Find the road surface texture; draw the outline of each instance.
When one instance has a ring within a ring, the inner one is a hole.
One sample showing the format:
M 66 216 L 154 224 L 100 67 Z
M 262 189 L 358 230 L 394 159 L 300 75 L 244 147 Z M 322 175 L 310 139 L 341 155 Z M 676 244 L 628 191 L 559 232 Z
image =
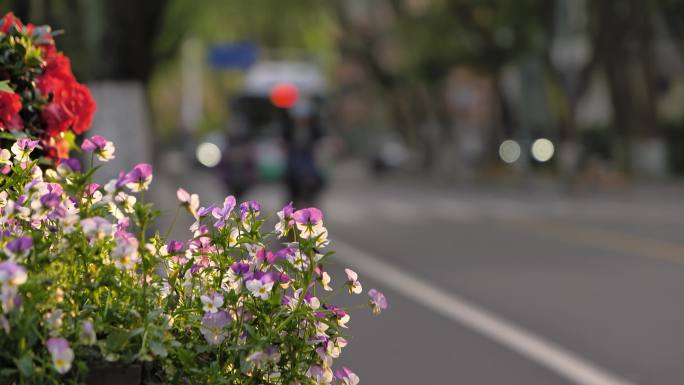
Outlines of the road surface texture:
M 365 385 L 424 385 L 571 384 L 602 385 L 645 384 L 682 385 L 684 381 L 684 209 L 679 188 L 633 189 L 627 192 L 570 196 L 552 189 L 518 189 L 486 187 L 438 187 L 412 180 L 374 180 L 353 168 L 334 179 L 320 202 L 332 240 L 331 249 L 337 249 L 333 279 L 343 280 L 341 269 L 349 265 L 358 272 L 365 289 L 376 287 L 387 295 L 390 309 L 375 318 L 365 309 L 354 311 L 350 325 L 352 340 L 340 360 L 358 374 Z M 157 199 L 169 208 L 161 222 L 172 216 L 175 188 L 179 185 L 199 193 L 203 201 L 222 201 L 223 186 L 205 170 L 158 176 Z M 280 190 L 264 186 L 250 196 L 262 201 L 267 210 L 276 210 L 285 202 Z M 181 235 L 189 222 L 181 221 L 173 233 Z M 365 295 L 355 298 L 365 303 Z

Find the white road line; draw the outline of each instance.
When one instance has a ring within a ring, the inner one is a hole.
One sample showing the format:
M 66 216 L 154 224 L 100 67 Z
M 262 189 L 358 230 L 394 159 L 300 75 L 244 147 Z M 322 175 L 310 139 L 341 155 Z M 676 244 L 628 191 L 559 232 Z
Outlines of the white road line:
M 377 281 L 428 308 L 479 333 L 541 365 L 574 383 L 581 385 L 631 385 L 633 384 L 593 364 L 560 346 L 518 326 L 476 305 L 472 304 L 425 281 L 344 242 L 335 239 L 334 243 L 338 258 L 355 267 L 357 271 Z

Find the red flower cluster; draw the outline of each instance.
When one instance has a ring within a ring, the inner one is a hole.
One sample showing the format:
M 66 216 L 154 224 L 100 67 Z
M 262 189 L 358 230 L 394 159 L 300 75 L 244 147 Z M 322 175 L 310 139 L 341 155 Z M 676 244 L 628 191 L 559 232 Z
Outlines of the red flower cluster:
M 22 22 L 11 12 L 8 12 L 0 21 L 1 25 L 0 26 L 0 32 L 5 33 L 5 34 L 9 31 L 12 26 L 15 26 L 19 30 L 23 28 Z
M 82 134 L 90 128 L 95 110 L 95 103 L 87 87 L 77 82 L 73 74 L 69 59 L 56 49 L 49 27 L 37 26 L 30 24 L 25 25 L 10 12 L 0 19 L 0 41 L 10 34 L 19 34 L 30 37 L 33 46 L 40 49 L 40 57 L 43 63 L 34 79 L 39 93 L 38 99 L 33 98 L 31 93 L 22 93 L 16 87 L 12 78 L 4 79 L 0 72 L 0 81 L 7 80 L 17 93 L 0 92 L 0 130 L 18 130 L 23 129 L 32 134 L 38 133 L 49 155 L 60 157 L 67 153 L 64 146 L 63 133 L 71 130 L 76 134 Z M 19 113 L 26 106 L 34 107 L 21 112 L 29 114 L 33 111 L 37 111 L 35 119 L 23 114 L 26 120 L 24 123 Z M 23 101 L 19 94 L 25 95 Z
M 23 128 L 23 123 L 19 113 L 22 107 L 22 104 L 19 95 L 4 91 L 0 91 L 0 129 L 18 130 Z
M 52 95 L 52 101 L 42 110 L 42 117 L 45 123 L 48 136 L 53 137 L 71 128 L 77 135 L 85 132 L 90 126 L 95 110 L 95 103 L 87 87 L 77 82 L 72 72 L 69 59 L 60 52 L 56 52 L 52 55 L 45 58 L 47 64 L 44 73 L 37 81 L 39 90 L 46 96 Z

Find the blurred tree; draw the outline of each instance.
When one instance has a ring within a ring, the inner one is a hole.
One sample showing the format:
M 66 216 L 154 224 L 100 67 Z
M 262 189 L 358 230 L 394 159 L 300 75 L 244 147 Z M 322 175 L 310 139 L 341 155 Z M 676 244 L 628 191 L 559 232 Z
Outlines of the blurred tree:
M 191 35 L 210 44 L 250 40 L 255 42 L 264 50 L 263 54 L 300 56 L 308 53 L 312 59 L 330 58 L 332 46 L 330 42 L 334 31 L 334 24 L 319 0 L 300 0 L 292 2 L 273 0 L 204 0 L 199 7 L 196 1 L 186 0 L 170 0 L 165 27 L 160 39 L 160 47 L 175 46 L 177 41 L 181 40 L 186 36 Z
M 659 14 L 663 19 L 670 36 L 676 44 L 682 56 L 684 57 L 684 1 L 678 0 L 657 0 L 660 12 Z
M 424 144 L 426 167 L 433 166 L 432 156 L 440 150 L 421 139 L 426 127 L 437 127 L 441 138 L 436 145 L 448 142 L 451 130 L 446 116 L 442 89 L 446 75 L 456 66 L 468 65 L 494 78 L 498 95 L 494 102 L 501 104 L 492 110 L 501 111 L 501 127 L 510 130 L 513 126 L 508 106 L 499 86 L 500 72 L 504 66 L 538 47 L 541 28 L 541 0 L 522 0 L 514 2 L 499 0 L 443 0 L 421 1 L 393 0 L 366 2 L 364 7 L 341 0 L 329 0 L 328 4 L 333 12 L 342 31 L 339 42 L 342 55 L 349 56 L 364 67 L 387 101 L 394 125 L 410 146 Z M 367 19 L 355 20 L 359 13 L 364 14 Z M 397 51 L 398 59 L 393 59 L 389 52 Z
M 618 162 L 623 169 L 630 170 L 629 146 L 632 139 L 645 136 L 653 136 L 656 132 L 657 126 L 655 86 L 656 82 L 655 55 L 654 51 L 656 2 L 637 0 L 604 0 L 588 3 L 594 49 L 608 81 L 613 109 L 614 151 Z
M 69 31 L 59 38 L 59 45 L 72 59 L 74 69 L 78 77 L 87 80 L 103 79 L 118 80 L 134 80 L 147 82 L 161 53 L 155 47 L 156 39 L 161 27 L 169 0 L 127 0 L 105 1 L 83 0 L 8 0 L 1 5 L 3 11 L 13 10 L 21 19 L 37 24 L 47 23 L 58 29 Z

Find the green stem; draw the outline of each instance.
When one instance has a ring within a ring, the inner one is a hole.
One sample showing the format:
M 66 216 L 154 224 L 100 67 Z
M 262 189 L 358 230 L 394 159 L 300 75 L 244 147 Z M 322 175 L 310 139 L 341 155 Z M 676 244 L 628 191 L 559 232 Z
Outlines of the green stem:
M 164 239 L 166 241 L 170 235 L 174 228 L 176 223 L 179 216 L 181 207 L 179 206 L 178 206 L 175 213 L 174 217 L 170 225 L 165 234 Z

